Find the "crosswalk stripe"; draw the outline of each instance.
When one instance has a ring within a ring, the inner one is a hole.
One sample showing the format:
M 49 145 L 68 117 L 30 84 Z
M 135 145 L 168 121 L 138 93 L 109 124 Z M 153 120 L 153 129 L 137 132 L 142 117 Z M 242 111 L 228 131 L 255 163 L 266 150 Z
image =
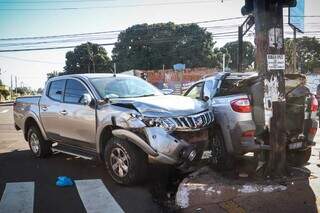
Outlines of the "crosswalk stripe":
M 125 212 L 122 209 L 112 196 L 105 186 L 101 180 L 102 179 L 94 179 L 90 180 L 76 180 L 75 183 L 81 199 L 88 213 L 121 213 Z
M 34 203 L 34 182 L 16 182 L 14 183 L 7 183 L 2 197 L 0 203 L 0 212 L 19 213 L 33 213 Z

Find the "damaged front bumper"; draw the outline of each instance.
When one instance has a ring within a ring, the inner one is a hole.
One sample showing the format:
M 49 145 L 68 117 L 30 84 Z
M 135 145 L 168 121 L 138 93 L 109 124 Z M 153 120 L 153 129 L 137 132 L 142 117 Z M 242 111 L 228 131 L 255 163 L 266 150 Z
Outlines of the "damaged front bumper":
M 195 135 L 198 140 L 192 139 L 190 136 L 188 142 L 182 135 L 188 136 L 188 132 L 169 132 L 164 129 L 160 127 L 144 127 L 143 131 L 135 132 L 123 129 L 116 129 L 112 131 L 112 134 L 117 137 L 125 139 L 134 143 L 139 147 L 147 154 L 152 162 L 174 165 L 178 167 L 184 167 L 188 164 L 191 164 L 203 158 L 208 158 L 208 153 L 203 157 L 203 152 L 208 146 L 208 132 L 207 128 L 202 129 L 190 132 L 190 134 Z

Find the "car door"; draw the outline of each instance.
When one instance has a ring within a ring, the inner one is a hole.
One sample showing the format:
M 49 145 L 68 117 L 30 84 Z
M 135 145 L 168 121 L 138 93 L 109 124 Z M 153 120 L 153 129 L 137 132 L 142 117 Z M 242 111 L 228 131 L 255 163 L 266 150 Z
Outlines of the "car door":
M 57 141 L 60 141 L 61 137 L 60 136 L 60 109 L 63 95 L 63 91 L 65 84 L 65 80 L 55 80 L 48 83 L 46 91 L 42 96 L 39 103 L 40 107 L 40 115 L 41 121 L 45 131 L 50 139 Z
M 64 94 L 63 102 L 61 105 L 61 132 L 60 132 L 63 142 L 71 145 L 86 148 L 96 148 L 95 144 L 96 124 L 96 112 L 93 97 L 89 89 L 81 80 L 75 79 L 67 79 Z M 91 103 L 86 103 L 86 97 L 90 97 Z

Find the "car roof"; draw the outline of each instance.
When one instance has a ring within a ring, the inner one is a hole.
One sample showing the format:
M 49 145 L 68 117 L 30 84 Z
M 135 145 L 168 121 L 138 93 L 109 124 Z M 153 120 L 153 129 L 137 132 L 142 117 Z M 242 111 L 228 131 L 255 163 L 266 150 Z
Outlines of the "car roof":
M 85 73 L 83 74 L 73 74 L 65 75 L 54 77 L 49 79 L 50 81 L 55 80 L 70 78 L 80 78 L 85 79 L 102 78 L 135 78 L 135 76 L 123 74 L 117 74 L 115 75 L 111 73 Z
M 239 72 L 219 72 L 207 77 L 206 76 L 201 80 L 211 80 L 220 79 L 225 76 L 226 79 L 240 79 L 238 80 L 244 79 L 255 76 L 259 75 L 258 74 L 257 72 L 243 72 L 245 73 Z

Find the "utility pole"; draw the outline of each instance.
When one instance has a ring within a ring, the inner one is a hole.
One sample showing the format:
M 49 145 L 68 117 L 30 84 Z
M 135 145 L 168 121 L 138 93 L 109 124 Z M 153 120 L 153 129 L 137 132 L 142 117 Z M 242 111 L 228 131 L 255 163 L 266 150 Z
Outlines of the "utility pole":
M 297 30 L 294 26 L 293 31 L 293 57 L 292 55 L 293 59 L 293 73 L 296 73 L 297 71 L 297 57 L 296 53 L 297 51 L 296 47 L 297 49 L 296 44 L 296 32 Z
M 15 76 L 15 92 L 17 95 L 17 76 Z M 22 90 L 22 85 L 21 88 Z
M 243 27 L 242 25 L 238 27 L 238 72 L 242 72 L 243 56 Z
M 223 72 L 225 72 L 225 54 L 223 54 Z
M 13 83 L 12 74 L 11 76 L 11 80 L 10 84 L 11 82 L 10 87 L 10 98 L 12 101 L 13 95 Z
M 253 12 L 255 23 L 255 33 L 256 55 L 255 63 L 259 74 L 261 95 L 257 95 L 254 99 L 253 103 L 255 109 L 260 109 L 255 116 L 262 117 L 264 121 L 262 128 L 266 136 L 256 135 L 264 140 L 265 144 L 270 145 L 270 149 L 267 163 L 264 169 L 264 176 L 281 177 L 287 173 L 286 168 L 286 135 L 285 116 L 286 112 L 284 72 L 285 68 L 284 43 L 283 34 L 283 7 L 295 6 L 296 0 L 246 0 L 245 5 L 241 10 L 243 15 L 247 15 Z

